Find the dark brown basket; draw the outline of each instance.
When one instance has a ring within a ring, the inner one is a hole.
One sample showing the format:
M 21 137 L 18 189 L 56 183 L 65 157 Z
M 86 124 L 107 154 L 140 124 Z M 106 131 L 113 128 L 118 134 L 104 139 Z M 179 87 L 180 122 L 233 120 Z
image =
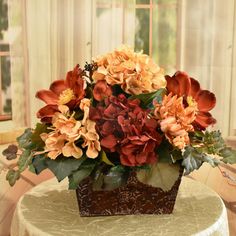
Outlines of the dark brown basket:
M 76 191 L 81 216 L 101 216 L 124 215 L 149 214 L 168 214 L 172 213 L 181 179 L 183 173 L 183 169 L 181 167 L 179 174 L 179 176 L 172 188 L 168 191 L 164 191 L 160 188 L 156 188 L 149 185 L 144 184 L 138 181 L 137 177 L 135 172 L 130 175 L 127 182 L 127 185 L 123 186 L 111 191 L 92 191 L 92 180 L 88 178 L 81 182 L 81 183 Z

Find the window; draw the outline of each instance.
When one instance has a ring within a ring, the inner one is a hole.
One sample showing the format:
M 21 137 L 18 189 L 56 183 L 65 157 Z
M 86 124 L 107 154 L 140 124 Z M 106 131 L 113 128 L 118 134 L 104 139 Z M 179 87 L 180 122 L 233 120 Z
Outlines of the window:
M 27 98 L 28 100 L 28 85 L 26 48 L 25 19 L 26 21 L 25 6 L 25 1 L 11 0 L 13 1 L 4 0 L 0 0 L 0 92 L 0 143 L 11 139 L 6 139 L 6 137 L 12 138 L 14 141 L 14 134 L 27 125 L 29 125 L 29 116 Z M 5 132 L 10 132 L 11 135 L 4 136 Z
M 12 116 L 11 115 L 12 111 L 11 100 L 12 102 L 11 95 L 11 85 L 10 64 L 10 52 L 8 34 L 8 9 L 7 0 L 0 0 L 0 92 L 1 90 L 0 97 L 0 121 L 11 120 Z
M 176 60 L 177 16 L 177 0 L 138 0 L 134 1 L 116 0 L 111 1 L 101 0 L 97 0 L 95 4 L 96 13 L 96 17 L 94 21 L 93 20 L 95 29 L 93 42 L 96 46 L 93 55 L 103 53 L 112 49 L 120 44 L 128 44 L 134 47 L 137 52 L 141 50 L 153 57 L 154 61 L 162 67 L 168 72 L 172 72 L 176 67 Z

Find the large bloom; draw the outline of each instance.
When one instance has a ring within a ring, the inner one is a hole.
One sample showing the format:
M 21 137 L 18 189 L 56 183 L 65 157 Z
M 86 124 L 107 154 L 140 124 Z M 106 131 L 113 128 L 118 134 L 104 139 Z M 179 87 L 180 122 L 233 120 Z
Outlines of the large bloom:
M 128 47 L 123 47 L 94 60 L 97 64 L 98 68 L 93 74 L 93 79 L 96 81 L 105 80 L 109 85 L 113 85 L 117 84 L 121 86 L 124 91 L 130 94 L 136 94 L 147 93 L 155 91 L 161 88 L 166 86 L 166 82 L 164 77 L 163 70 L 159 66 L 154 63 L 150 57 L 144 54 L 140 53 L 136 53 Z
M 177 95 L 173 96 L 172 96 L 171 92 L 168 96 L 165 95 L 161 104 L 157 103 L 155 105 L 154 113 L 154 117 L 159 121 L 161 129 L 164 133 L 169 142 L 180 149 L 182 149 L 189 143 L 189 139 L 188 132 L 194 131 L 192 124 L 196 117 L 197 105 L 196 103 L 192 103 L 184 106 L 183 101 L 183 97 L 177 97 Z
M 41 90 L 36 93 L 36 97 L 44 101 L 47 105 L 42 108 L 38 111 L 37 116 L 39 118 L 44 122 L 51 122 L 52 116 L 53 118 L 54 113 L 58 111 L 58 105 L 66 105 L 71 109 L 79 105 L 80 101 L 85 95 L 85 90 L 86 85 L 85 81 L 82 76 L 83 76 L 83 72 L 77 64 L 73 71 L 68 72 L 65 80 L 57 80 L 52 83 L 49 90 Z
M 96 121 L 96 128 L 101 140 L 101 145 L 103 149 L 109 152 L 118 152 L 120 155 L 120 160 L 121 164 L 129 166 L 139 166 L 145 164 L 151 164 L 157 161 L 157 156 L 155 152 L 156 147 L 161 143 L 161 137 L 156 130 L 157 126 L 156 120 L 149 118 L 148 113 L 139 106 L 140 100 L 129 100 L 122 94 L 117 97 L 111 96 L 105 99 L 105 107 L 100 103 L 96 108 L 90 107 L 90 119 Z
M 198 81 L 190 77 L 184 72 L 177 71 L 172 77 L 170 76 L 166 76 L 167 86 L 168 91 L 179 96 L 183 96 L 185 104 L 186 102 L 187 104 L 187 100 L 197 103 L 197 107 L 198 109 L 194 123 L 194 126 L 199 129 L 205 129 L 210 125 L 216 124 L 216 120 L 211 116 L 212 115 L 208 112 L 215 107 L 216 102 L 216 98 L 214 94 L 207 90 L 202 90 Z

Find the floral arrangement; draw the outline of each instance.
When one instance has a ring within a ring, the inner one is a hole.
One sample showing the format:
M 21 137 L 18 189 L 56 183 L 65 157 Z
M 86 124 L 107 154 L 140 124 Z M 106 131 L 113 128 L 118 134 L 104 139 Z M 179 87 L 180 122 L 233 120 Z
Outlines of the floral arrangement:
M 78 64 L 73 70 L 68 72 L 65 80 L 57 80 L 53 82 L 48 90 L 39 90 L 35 96 L 47 104 L 38 111 L 37 116 L 42 121 L 33 129 L 29 128 L 17 139 L 18 145 L 10 145 L 3 153 L 9 160 L 19 156 L 18 168 L 10 169 L 7 175 L 7 179 L 12 186 L 20 176 L 21 172 L 28 168 L 35 173 L 38 174 L 45 169 L 50 169 L 60 181 L 68 176 L 70 189 L 75 189 L 82 180 L 90 176 L 93 180 L 93 186 L 95 190 L 101 189 L 108 190 L 116 188 L 126 183 L 127 176 L 130 172 L 149 171 L 159 163 L 165 163 L 182 165 L 186 174 L 199 168 L 205 161 L 214 167 L 222 163 L 236 163 L 236 152 L 225 145 L 224 141 L 219 131 L 207 131 L 206 128 L 217 123 L 210 113 L 216 104 L 215 95 L 207 90 L 203 90 L 198 81 L 190 77 L 184 72 L 177 71 L 173 76 L 164 75 L 164 71 L 148 56 L 142 53 L 136 53 L 131 48 L 124 46 L 119 49 L 97 58 L 91 63 L 86 65 L 82 69 Z

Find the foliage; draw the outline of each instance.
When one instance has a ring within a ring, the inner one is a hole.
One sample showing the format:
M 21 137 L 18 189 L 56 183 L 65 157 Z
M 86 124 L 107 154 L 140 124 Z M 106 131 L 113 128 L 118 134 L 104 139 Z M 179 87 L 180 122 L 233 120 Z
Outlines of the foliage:
M 222 162 L 231 164 L 236 163 L 236 151 L 226 146 L 225 142 L 221 135 L 220 131 L 214 131 L 210 132 L 206 131 L 204 132 L 198 132 L 192 133 L 191 140 L 192 146 L 186 146 L 183 156 L 183 160 L 182 164 L 185 168 L 185 174 L 188 174 L 194 170 L 198 169 L 202 165 L 204 161 L 208 163 L 213 167 L 218 165 Z M 214 156 L 220 157 L 218 158 Z
M 9 145 L 7 149 L 5 149 L 2 153 L 5 157 L 6 155 L 6 159 L 8 160 L 12 160 L 17 158 L 17 153 L 18 147 L 15 145 Z
M 153 104 L 155 101 L 159 103 L 161 103 L 163 97 L 166 92 L 166 89 L 162 88 L 154 92 L 150 93 L 141 94 L 137 95 L 132 95 L 134 96 L 129 97 L 129 99 L 134 99 L 136 98 L 140 100 L 141 102 L 142 107 L 145 108 L 153 108 Z

